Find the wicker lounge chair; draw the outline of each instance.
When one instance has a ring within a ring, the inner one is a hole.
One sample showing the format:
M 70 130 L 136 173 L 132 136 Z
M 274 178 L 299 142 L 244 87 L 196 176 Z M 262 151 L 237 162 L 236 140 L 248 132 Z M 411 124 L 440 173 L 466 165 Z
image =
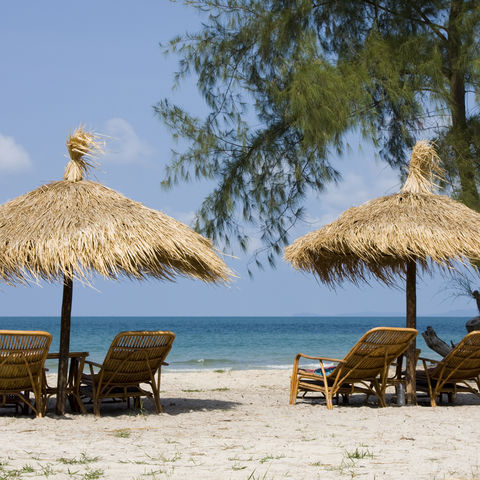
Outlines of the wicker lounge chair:
M 377 396 L 381 407 L 386 406 L 385 396 L 386 382 L 389 367 L 392 362 L 403 353 L 417 334 L 416 329 L 379 327 L 368 331 L 353 347 L 343 360 L 318 356 L 311 356 L 300 353 L 295 357 L 291 379 L 290 404 L 295 405 L 299 392 L 320 392 L 325 396 L 327 408 L 333 409 L 333 397 L 339 394 L 346 396 L 355 393 L 373 394 Z M 300 368 L 299 363 L 301 357 L 319 361 L 319 369 L 313 371 Z M 323 361 L 337 363 L 329 374 Z
M 120 399 L 129 402 L 130 398 L 138 399 L 143 396 L 147 396 L 153 400 L 157 414 L 162 411 L 159 393 L 160 389 L 161 365 L 168 365 L 164 361 L 172 346 L 175 336 L 172 332 L 164 331 L 142 331 L 134 332 L 120 332 L 114 339 L 102 365 L 88 361 L 84 362 L 90 367 L 90 375 L 82 375 L 81 394 L 92 398 L 95 415 L 100 416 L 100 404 L 105 398 Z M 151 391 L 145 390 L 142 384 L 146 384 L 150 386 Z M 94 367 L 99 367 L 98 373 L 94 373 Z M 155 376 L 158 371 L 158 381 L 155 380 Z
M 22 331 L 0 330 L 0 407 L 9 404 L 26 405 L 32 409 L 38 417 L 42 417 L 44 413 L 43 388 L 43 368 L 52 338 L 51 333 L 39 331 Z M 29 392 L 33 392 L 35 403 L 30 400 Z
M 445 358 L 440 361 L 432 360 L 420 357 L 423 363 L 424 369 L 416 372 L 417 390 L 428 393 L 430 398 L 431 406 L 436 406 L 436 397 L 444 393 L 449 395 L 449 400 L 453 402 L 453 397 L 456 393 L 463 392 L 468 392 L 479 396 L 480 386 L 479 378 L 480 372 L 480 331 L 473 331 L 465 336 L 451 351 Z M 474 382 L 477 388 L 472 387 L 471 382 Z M 429 363 L 434 366 L 428 366 Z

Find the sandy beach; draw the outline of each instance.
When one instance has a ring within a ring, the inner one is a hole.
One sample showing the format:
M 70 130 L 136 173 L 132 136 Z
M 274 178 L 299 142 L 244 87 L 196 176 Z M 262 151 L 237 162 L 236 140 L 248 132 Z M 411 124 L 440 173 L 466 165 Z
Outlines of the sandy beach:
M 149 401 L 143 402 L 143 410 L 132 411 L 121 403 L 102 407 L 102 417 L 67 414 L 65 418 L 54 418 L 51 408 L 45 419 L 15 416 L 11 410 L 2 409 L 0 419 L 2 448 L 0 470 L 0 478 L 153 479 L 325 479 L 348 478 L 384 479 L 480 479 L 480 458 L 477 441 L 480 428 L 480 399 L 468 394 L 458 394 L 455 404 L 431 408 L 424 402 L 420 406 L 377 408 L 374 398 L 365 406 L 361 394 L 353 397 L 350 406 L 336 406 L 329 412 L 321 401 L 316 403 L 301 401 L 295 406 L 288 406 L 290 370 L 252 371 L 166 372 L 162 375 L 162 402 L 165 413 L 156 415 Z

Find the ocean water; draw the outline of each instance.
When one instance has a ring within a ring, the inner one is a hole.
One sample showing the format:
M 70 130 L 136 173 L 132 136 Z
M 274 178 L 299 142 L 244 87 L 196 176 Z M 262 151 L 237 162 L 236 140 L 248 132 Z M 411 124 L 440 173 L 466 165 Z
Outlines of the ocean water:
M 70 351 L 88 351 L 92 361 L 102 362 L 112 340 L 118 332 L 126 330 L 171 330 L 177 335 L 167 361 L 170 369 L 183 370 L 212 369 L 234 369 L 291 368 L 295 354 L 302 353 L 342 358 L 366 331 L 376 326 L 393 326 L 400 327 L 405 325 L 405 317 L 341 317 L 72 317 Z M 425 344 L 420 333 L 429 325 L 433 326 L 440 338 L 448 342 L 459 342 L 466 333 L 465 324 L 469 317 L 417 317 L 418 336 L 416 345 L 431 358 L 439 358 Z M 33 330 L 46 330 L 54 336 L 50 351 L 58 351 L 60 317 L 0 317 L 0 329 Z M 56 364 L 51 361 L 46 365 L 51 371 L 56 372 Z

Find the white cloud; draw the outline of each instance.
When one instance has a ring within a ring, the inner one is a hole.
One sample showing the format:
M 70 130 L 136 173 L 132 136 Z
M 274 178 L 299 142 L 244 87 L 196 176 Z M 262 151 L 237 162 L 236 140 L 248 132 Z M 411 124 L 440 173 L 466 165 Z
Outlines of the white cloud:
M 14 138 L 0 134 L 0 171 L 7 172 L 16 172 L 28 170 L 31 168 L 32 164 L 30 157 L 25 148 L 15 142 Z
M 151 155 L 153 150 L 147 142 L 139 137 L 132 126 L 124 118 L 112 118 L 106 122 L 105 129 L 106 137 L 106 153 L 102 160 L 107 162 L 127 164 L 137 162 L 143 160 Z

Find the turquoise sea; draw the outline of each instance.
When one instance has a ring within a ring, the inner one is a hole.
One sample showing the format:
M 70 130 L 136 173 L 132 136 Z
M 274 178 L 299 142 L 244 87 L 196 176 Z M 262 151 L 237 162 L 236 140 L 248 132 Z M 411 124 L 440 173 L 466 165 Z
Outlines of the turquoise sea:
M 300 352 L 342 358 L 367 329 L 379 326 L 405 326 L 405 317 L 340 317 L 72 317 L 70 351 L 89 351 L 91 360 L 101 362 L 113 338 L 121 330 L 171 330 L 177 335 L 168 359 L 169 369 L 184 370 L 211 369 L 227 369 L 290 368 L 295 355 Z M 56 317 L 0 317 L 0 329 L 45 330 L 53 334 L 53 342 L 50 351 L 58 351 L 60 319 Z M 429 325 L 433 326 L 440 338 L 457 343 L 466 334 L 465 323 L 469 317 L 418 317 L 417 327 L 420 333 Z M 417 345 L 432 358 L 439 358 L 425 344 L 419 332 Z M 56 365 L 52 363 L 46 366 L 55 372 Z

